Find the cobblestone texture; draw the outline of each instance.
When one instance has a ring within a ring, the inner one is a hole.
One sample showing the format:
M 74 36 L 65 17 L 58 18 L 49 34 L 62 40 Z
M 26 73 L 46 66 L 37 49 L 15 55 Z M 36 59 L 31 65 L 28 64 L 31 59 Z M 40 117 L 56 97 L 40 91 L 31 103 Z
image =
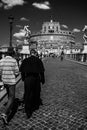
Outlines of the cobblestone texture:
M 46 130 L 87 130 L 87 121 L 85 118 L 85 117 L 87 114 L 87 67 L 70 61 L 65 60 L 61 62 L 60 60 L 56 58 L 56 59 L 49 58 L 49 59 L 44 60 L 45 69 L 46 69 L 45 73 L 46 81 L 45 85 L 42 86 L 41 97 L 43 101 L 43 106 L 40 106 L 39 110 L 36 110 L 33 114 L 31 118 L 29 119 L 26 118 L 26 115 L 22 110 L 17 112 L 11 121 L 10 120 L 9 126 L 8 126 L 4 128 L 2 120 L 0 120 L 0 130 Z M 22 98 L 23 94 L 23 82 L 21 81 L 18 85 L 17 89 L 16 90 L 16 97 Z M 3 107 L 2 106 L 0 112 L 2 112 Z

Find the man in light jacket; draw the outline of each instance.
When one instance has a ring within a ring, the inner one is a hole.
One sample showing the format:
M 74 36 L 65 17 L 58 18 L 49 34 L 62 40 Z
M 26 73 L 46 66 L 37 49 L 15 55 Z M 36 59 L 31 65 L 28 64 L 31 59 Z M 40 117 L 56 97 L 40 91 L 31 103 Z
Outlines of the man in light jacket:
M 5 89 L 6 88 L 8 96 L 8 101 L 6 107 L 5 105 L 5 109 L 4 113 L 1 114 L 1 116 L 3 120 L 6 125 L 8 124 L 8 117 L 14 101 L 15 97 L 15 89 L 16 81 L 16 77 L 19 73 L 19 70 L 18 65 L 16 59 L 13 58 L 13 57 L 15 53 L 12 47 L 9 47 L 8 49 L 7 56 L 1 59 L 0 62 L 0 70 L 1 80 L 3 81 L 4 85 Z

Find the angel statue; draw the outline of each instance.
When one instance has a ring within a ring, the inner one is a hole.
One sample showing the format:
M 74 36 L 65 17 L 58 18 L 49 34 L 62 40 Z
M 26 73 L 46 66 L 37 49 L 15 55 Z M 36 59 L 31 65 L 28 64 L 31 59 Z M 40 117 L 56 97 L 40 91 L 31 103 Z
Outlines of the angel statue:
M 28 44 L 31 33 L 31 32 L 28 28 L 30 27 L 27 25 L 24 26 L 25 36 L 24 43 L 27 44 Z
M 83 37 L 83 39 L 86 41 L 83 43 L 87 43 L 87 26 L 86 24 L 82 31 L 84 32 Z
M 25 37 L 29 37 L 31 33 L 32 32 L 28 29 L 29 27 L 30 26 L 26 25 L 24 26 L 25 36 Z

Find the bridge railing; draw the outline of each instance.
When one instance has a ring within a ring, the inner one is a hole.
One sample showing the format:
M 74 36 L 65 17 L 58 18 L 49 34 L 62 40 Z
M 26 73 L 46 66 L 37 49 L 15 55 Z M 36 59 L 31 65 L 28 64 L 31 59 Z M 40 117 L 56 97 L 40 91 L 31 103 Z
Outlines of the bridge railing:
M 84 54 L 80 53 L 75 53 L 77 54 L 72 53 L 70 54 L 66 54 L 65 57 L 70 59 L 75 60 L 81 62 L 87 62 L 87 54 L 85 52 Z

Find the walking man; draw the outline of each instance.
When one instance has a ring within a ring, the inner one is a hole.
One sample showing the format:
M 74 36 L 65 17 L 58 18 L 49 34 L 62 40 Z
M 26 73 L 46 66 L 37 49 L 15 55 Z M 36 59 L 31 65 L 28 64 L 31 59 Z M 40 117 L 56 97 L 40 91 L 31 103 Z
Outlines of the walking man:
M 6 107 L 5 105 L 5 109 L 4 113 L 1 114 L 1 116 L 3 120 L 6 125 L 8 124 L 8 117 L 10 113 L 10 111 L 12 107 L 15 97 L 15 91 L 16 77 L 19 73 L 19 70 L 18 65 L 16 59 L 13 58 L 13 57 L 15 53 L 12 47 L 9 47 L 8 49 L 7 56 L 4 58 L 0 60 L 0 70 L 1 80 L 3 81 L 4 85 L 5 89 L 6 88 L 8 96 L 8 101 Z
M 23 60 L 22 64 L 21 65 L 20 70 L 22 78 L 22 79 L 24 82 L 24 92 L 25 90 L 24 94 L 25 110 L 27 117 L 29 118 L 32 114 L 34 110 L 38 109 L 40 104 L 42 104 L 40 97 L 41 86 L 40 85 L 45 83 L 44 73 L 44 69 L 45 71 L 42 61 L 36 56 L 36 52 L 33 48 L 30 52 L 30 57 L 27 58 Z
M 64 55 L 64 51 L 62 49 L 61 55 L 60 59 L 61 57 L 61 61 L 63 61 Z

